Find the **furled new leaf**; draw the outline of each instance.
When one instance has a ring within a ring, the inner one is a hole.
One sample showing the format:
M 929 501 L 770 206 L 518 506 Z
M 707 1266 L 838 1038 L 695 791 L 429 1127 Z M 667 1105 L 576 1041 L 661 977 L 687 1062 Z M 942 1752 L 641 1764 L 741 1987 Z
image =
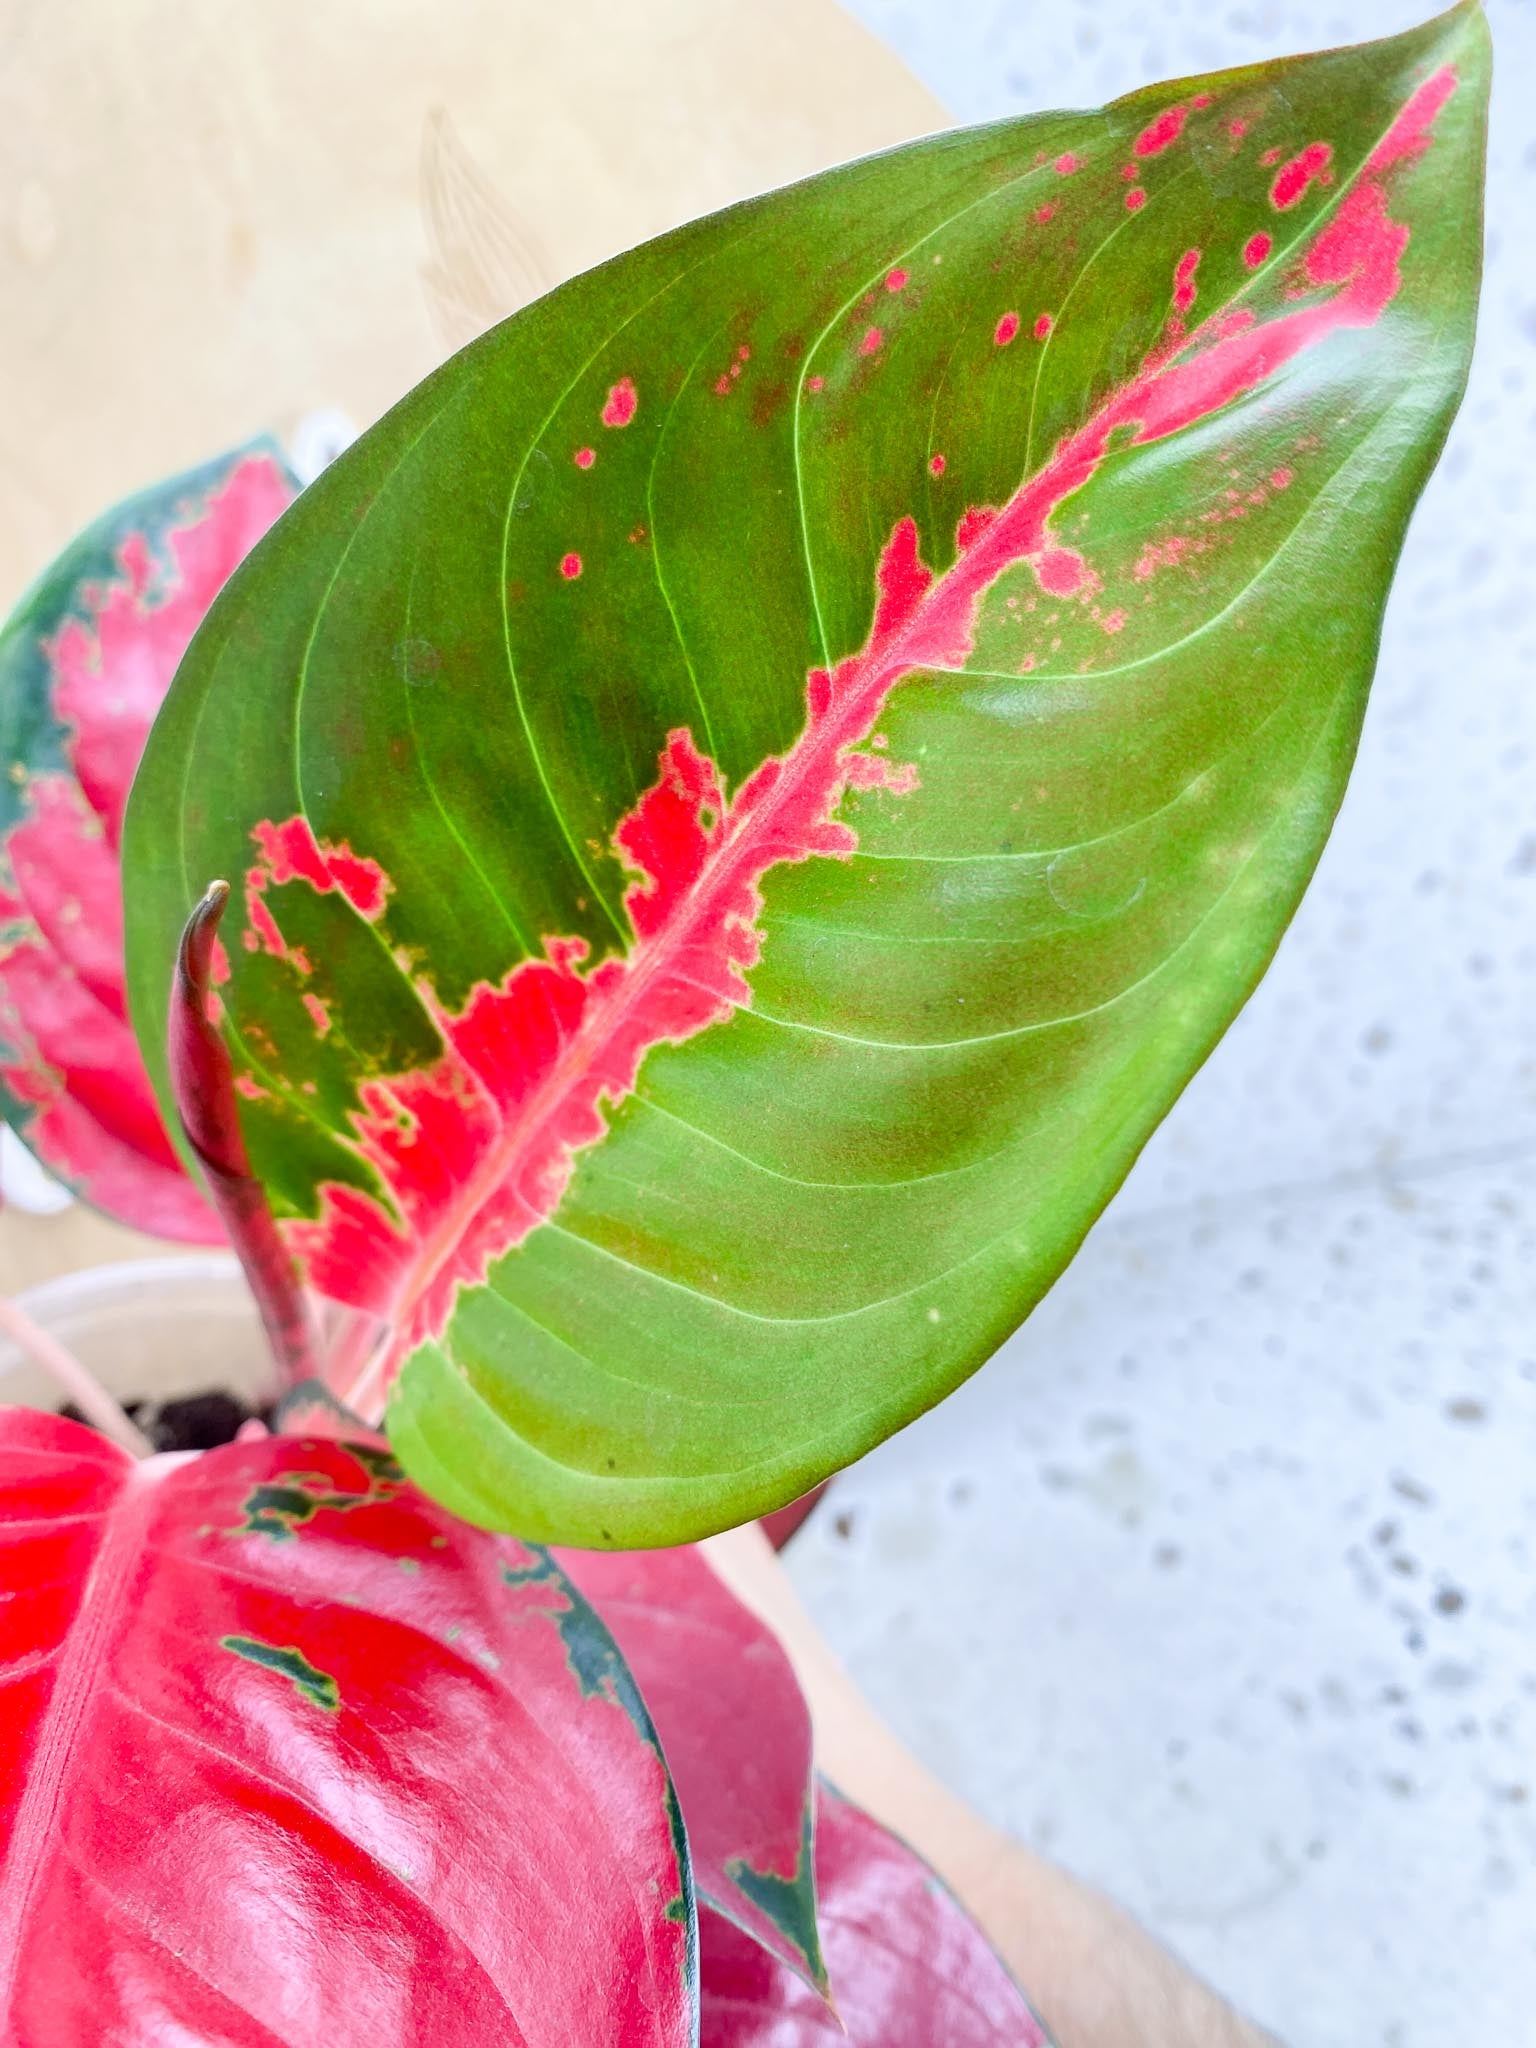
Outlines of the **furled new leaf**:
M 1152 88 L 1095 113 L 1045 115 L 918 143 L 694 224 L 563 286 L 455 358 L 336 463 L 236 577 L 193 647 L 153 737 L 130 817 L 135 1014 L 156 1056 L 175 934 L 210 876 L 243 874 L 227 999 L 251 1153 L 314 1286 L 390 1318 L 394 1337 L 354 1387 L 421 1481 L 470 1518 L 593 1546 L 670 1543 L 775 1507 L 929 1405 L 984 1359 L 1042 1294 L 1262 972 L 1314 865 L 1345 787 L 1401 535 L 1464 383 L 1477 288 L 1487 31 L 1467 4 L 1397 40 Z
M 234 2048 L 569 2048 L 580 2042 L 682 2048 L 694 2038 L 694 1908 L 676 1804 L 653 1730 L 610 1635 L 547 1554 L 463 1527 L 409 1485 L 383 1447 L 282 1437 L 138 1464 L 76 1424 L 11 1409 L 0 1420 L 0 2037 L 20 2048 L 167 2048 L 171 2042 Z
M 127 1019 L 119 847 L 125 806 L 146 735 L 189 640 L 230 571 L 291 499 L 294 486 L 273 450 L 257 445 L 135 496 L 80 537 L 27 594 L 0 635 L 0 1003 L 0 1110 L 50 1172 L 107 1213 L 167 1237 L 216 1243 L 221 1229 L 168 1140 Z M 158 797 L 174 813 L 186 798 L 179 792 Z
M 789 1658 L 768 1628 L 724 1585 L 697 1547 L 640 1553 L 560 1552 L 557 1560 L 594 1606 L 619 1645 L 655 1723 L 673 1777 L 688 1837 L 698 1900 L 723 1915 L 822 1993 L 827 1979 L 819 1948 L 812 1852 L 814 1787 L 810 1714 Z
M 825 1783 L 818 1788 L 815 1858 L 823 1942 L 838 2018 L 785 1970 L 714 1911 L 701 1912 L 701 2048 L 919 2048 L 1050 2048 L 1048 2037 L 984 1935 L 921 1858 Z

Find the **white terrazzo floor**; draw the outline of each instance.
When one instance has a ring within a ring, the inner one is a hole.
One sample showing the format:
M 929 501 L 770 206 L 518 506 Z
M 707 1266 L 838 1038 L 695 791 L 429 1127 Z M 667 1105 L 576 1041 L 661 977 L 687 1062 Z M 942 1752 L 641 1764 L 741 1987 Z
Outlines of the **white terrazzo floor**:
M 1523 2048 L 1536 2034 L 1536 461 L 1536 6 L 1492 0 L 1498 72 L 1490 177 L 1489 271 L 1473 388 L 1409 538 L 1354 786 L 1319 876 L 1267 983 L 1183 1100 L 1067 1276 L 1020 1336 L 961 1395 L 850 1474 L 793 1554 L 798 1585 L 863 1684 L 920 1752 L 988 1813 L 1113 1891 L 1295 2048 Z M 1101 100 L 1143 81 L 1396 30 L 1417 17 L 1406 0 L 1221 8 L 1161 1 L 852 0 L 961 119 Z

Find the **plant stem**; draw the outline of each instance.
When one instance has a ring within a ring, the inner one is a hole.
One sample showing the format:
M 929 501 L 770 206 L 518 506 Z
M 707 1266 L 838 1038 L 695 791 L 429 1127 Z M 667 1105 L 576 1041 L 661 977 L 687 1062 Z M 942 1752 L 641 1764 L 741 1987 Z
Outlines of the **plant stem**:
M 325 1378 L 330 1391 L 341 1405 L 366 1419 L 371 1426 L 378 1426 L 382 1415 L 382 1403 L 376 1413 L 370 1413 L 365 1403 L 375 1399 L 372 1383 L 378 1353 L 386 1341 L 387 1332 L 378 1316 L 369 1311 L 353 1311 L 350 1326 L 345 1325 L 331 1347 Z
M 137 1458 L 152 1456 L 154 1447 L 110 1393 L 74 1355 L 12 1300 L 0 1295 L 0 1332 L 10 1339 L 28 1360 L 45 1372 L 97 1430 Z
M 226 882 L 214 881 L 193 910 L 182 933 L 173 980 L 168 1036 L 171 1073 L 182 1128 L 204 1171 L 209 1191 L 245 1272 L 286 1386 L 317 1376 L 315 1332 L 309 1307 L 260 1181 L 252 1171 L 241 1132 L 230 1053 L 207 1012 L 216 933 L 229 892 Z

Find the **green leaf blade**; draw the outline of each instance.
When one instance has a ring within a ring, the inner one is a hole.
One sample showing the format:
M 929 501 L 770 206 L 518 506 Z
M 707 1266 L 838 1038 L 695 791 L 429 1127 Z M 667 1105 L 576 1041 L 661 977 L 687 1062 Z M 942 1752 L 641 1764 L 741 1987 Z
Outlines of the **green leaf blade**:
M 261 863 L 229 1006 L 255 1087 L 246 1134 L 314 1278 L 397 1317 L 389 1428 L 409 1469 L 463 1514 L 569 1543 L 672 1543 L 782 1502 L 929 1405 L 984 1359 L 1043 1293 L 1264 969 L 1321 850 L 1351 762 L 1396 550 L 1464 383 L 1475 306 L 1486 30 L 1467 8 L 1390 43 L 1154 89 L 1097 114 L 1050 116 L 919 144 L 694 225 L 554 294 L 445 367 L 305 497 L 218 606 L 179 679 L 171 713 L 196 739 L 152 744 L 144 788 L 182 771 L 219 789 L 220 821 L 188 829 L 184 884 L 246 864 L 260 822 L 303 821 L 299 864 Z M 141 964 L 173 917 L 164 891 L 138 921 Z M 147 966 L 137 992 L 152 1037 L 158 998 Z M 378 899 L 348 895 L 360 862 Z

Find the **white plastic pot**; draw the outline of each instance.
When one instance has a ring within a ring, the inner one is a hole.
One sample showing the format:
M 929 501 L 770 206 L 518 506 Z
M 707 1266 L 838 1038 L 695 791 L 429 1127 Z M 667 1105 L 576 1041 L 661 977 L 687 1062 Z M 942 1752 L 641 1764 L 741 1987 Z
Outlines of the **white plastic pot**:
M 258 1320 L 235 1258 L 226 1252 L 185 1257 L 154 1257 L 100 1266 L 57 1278 L 17 1295 L 17 1304 L 66 1348 L 120 1401 L 171 1399 L 212 1389 L 226 1390 L 254 1405 L 270 1398 L 276 1384 Z M 56 1410 L 62 1399 L 54 1383 L 0 1335 L 0 1402 Z

